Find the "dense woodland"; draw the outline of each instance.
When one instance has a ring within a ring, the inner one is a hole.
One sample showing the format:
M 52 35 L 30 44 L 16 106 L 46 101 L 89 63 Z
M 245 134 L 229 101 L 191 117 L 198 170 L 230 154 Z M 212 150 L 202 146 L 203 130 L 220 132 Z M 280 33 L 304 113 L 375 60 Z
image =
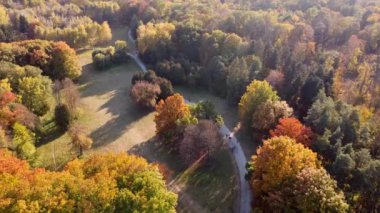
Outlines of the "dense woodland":
M 8 212 L 33 211 L 67 211 L 82 212 L 87 206 L 89 211 L 175 212 L 177 196 L 167 190 L 158 169 L 141 158 L 122 154 L 97 155 L 69 162 L 61 172 L 40 169 L 36 148 L 48 135 L 41 124 L 42 117 L 52 110 L 59 129 L 69 132 L 73 146 L 77 148 L 79 157 L 92 146 L 92 140 L 76 121 L 79 104 L 79 92 L 75 84 L 82 71 L 75 51 L 107 44 L 113 39 L 110 25 L 128 26 L 136 42 L 138 55 L 150 70 L 146 73 L 135 73 L 129 95 L 136 105 L 146 110 L 156 110 L 155 121 L 157 136 L 165 148 L 177 154 L 183 164 L 188 165 L 199 161 L 206 165 L 212 164 L 213 154 L 223 146 L 223 139 L 218 130 L 223 124 L 223 119 L 210 101 L 188 104 L 180 94 L 174 92 L 173 86 L 200 88 L 226 100 L 230 106 L 238 108 L 237 116 L 245 134 L 260 146 L 247 164 L 247 176 L 253 195 L 252 208 L 264 212 L 290 211 L 301 212 L 380 212 L 380 126 L 377 121 L 380 117 L 380 2 L 376 0 L 242 0 L 112 0 L 106 1 L 56 0 L 0 0 L 0 74 L 0 146 L 9 150 L 0 152 L 0 198 L 0 211 Z M 128 54 L 132 44 L 119 40 L 110 46 L 92 51 L 93 67 L 101 72 L 106 72 L 109 68 L 132 60 Z

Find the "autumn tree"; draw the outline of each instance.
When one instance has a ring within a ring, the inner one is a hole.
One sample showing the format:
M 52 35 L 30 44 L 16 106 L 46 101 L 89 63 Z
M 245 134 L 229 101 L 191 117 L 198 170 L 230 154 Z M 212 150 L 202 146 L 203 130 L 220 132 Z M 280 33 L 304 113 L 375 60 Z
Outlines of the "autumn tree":
M 164 44 L 170 43 L 171 42 L 172 34 L 173 33 L 175 29 L 175 25 L 174 25 L 170 23 L 160 23 L 154 24 L 150 22 L 145 25 L 141 25 L 137 30 L 137 39 L 138 49 L 140 53 L 144 53 L 147 51 L 155 51 L 160 47 L 159 43 Z
M 130 95 L 134 102 L 141 106 L 149 108 L 154 108 L 156 104 L 158 96 L 161 92 L 160 88 L 158 85 L 149 83 L 144 81 L 140 81 L 135 84 L 132 87 L 130 91 Z
M 203 162 L 207 162 L 212 155 L 216 151 L 221 147 L 222 143 L 222 139 L 219 130 L 218 126 L 212 121 L 208 120 L 201 120 L 198 124 L 194 125 L 190 125 L 185 128 L 183 138 L 179 146 L 179 152 L 181 157 L 183 161 L 186 165 L 190 165 L 196 161 Z
M 56 42 L 58 43 L 54 43 L 52 57 L 52 64 L 51 69 L 48 74 L 52 79 L 56 79 L 61 80 L 65 78 L 75 79 L 76 78 L 80 76 L 81 74 L 82 69 L 76 56 L 75 50 L 69 47 L 66 43 L 62 42 Z
M 311 147 L 313 134 L 310 128 L 302 124 L 298 119 L 293 117 L 288 117 L 290 118 L 282 118 L 279 120 L 279 124 L 272 130 L 270 132 L 271 137 L 282 136 L 287 136 L 306 146 L 307 147 Z
M 301 144 L 297 144 L 295 140 L 284 136 L 276 137 L 266 140 L 261 147 L 257 149 L 257 154 L 251 157 L 251 168 L 253 172 L 251 177 L 250 182 L 254 192 L 255 199 L 265 203 L 265 197 L 270 193 L 280 187 L 289 180 L 295 178 L 300 171 L 306 168 L 318 168 L 320 165 L 317 159 L 317 154 L 306 148 Z
M 134 74 L 132 78 L 132 85 L 136 84 L 139 81 L 144 81 L 148 82 L 152 84 L 158 85 L 160 88 L 160 94 L 158 94 L 158 98 L 159 100 L 164 99 L 174 94 L 173 89 L 172 83 L 168 80 L 166 78 L 158 77 L 154 71 L 152 70 L 147 71 L 149 72 L 143 73 L 139 72 L 139 73 Z
M 36 150 L 35 143 L 36 141 L 34 133 L 33 133 L 24 126 L 18 123 L 15 123 L 13 127 L 13 134 L 12 145 L 15 149 L 18 156 L 23 159 L 30 161 L 33 161 L 35 156 Z
M 339 190 L 337 183 L 327 172 L 325 169 L 321 168 L 317 169 L 313 168 L 305 168 L 298 173 L 295 178 L 276 191 L 269 195 L 268 201 L 271 205 L 271 209 L 274 211 L 288 211 L 311 212 L 317 212 L 321 211 L 328 212 L 347 212 L 349 207 L 345 199 L 343 192 Z
M 10 20 L 9 21 L 9 17 L 7 11 L 4 6 L 0 6 L 0 26 L 8 25 Z
M 336 181 L 322 168 L 318 169 L 310 168 L 306 168 L 301 171 L 296 177 L 294 185 L 294 191 L 295 199 L 297 202 L 297 208 L 303 212 L 311 212 L 317 209 L 328 212 L 346 212 L 349 207 L 345 200 L 344 194 L 338 189 Z
M 174 213 L 177 202 L 177 196 L 173 193 L 166 189 L 162 176 L 158 171 L 155 165 L 148 164 L 146 160 L 142 158 L 124 153 L 116 154 L 94 155 L 85 160 L 75 160 L 68 163 L 63 171 L 56 172 L 46 171 L 40 168 L 32 169 L 26 161 L 18 159 L 8 152 L 4 150 L 0 150 L 0 189 L 2 193 L 0 195 L 0 212 L 18 212 L 29 211 L 33 212 L 50 211 L 81 212 L 85 211 L 96 212 L 127 212 L 131 211 L 140 212 L 167 212 Z
M 102 23 L 100 27 L 99 35 L 99 39 L 100 43 L 104 43 L 110 41 L 112 38 L 112 32 L 110 27 L 108 23 L 108 21 L 107 23 L 106 21 Z
M 266 131 L 272 128 L 277 124 L 279 119 L 284 118 L 290 117 L 293 113 L 293 109 L 290 107 L 288 105 L 285 101 L 279 101 L 271 102 L 273 101 L 268 101 L 263 104 L 261 104 L 253 114 L 252 117 L 252 127 L 257 130 Z
M 165 100 L 161 100 L 156 107 L 156 114 L 154 120 L 156 124 L 156 130 L 157 134 L 162 135 L 166 134 L 173 130 L 176 126 L 176 121 L 182 118 L 190 115 L 190 110 L 183 97 L 179 94 L 173 94 L 175 95 L 169 97 Z
M 52 83 L 49 78 L 40 76 L 41 77 L 26 77 L 19 80 L 19 84 L 18 93 L 21 97 L 22 103 L 29 109 L 37 115 L 41 116 L 48 112 L 50 108 L 50 99 L 52 96 Z
M 71 138 L 71 142 L 73 146 L 79 150 L 79 152 L 78 156 L 82 156 L 83 155 L 83 151 L 91 148 L 93 143 L 92 139 L 85 134 L 85 130 L 84 127 L 77 124 L 75 124 L 71 126 L 69 130 L 69 134 Z
M 253 80 L 247 88 L 245 93 L 244 94 L 241 98 L 239 105 L 239 111 L 240 119 L 245 122 L 245 124 L 251 125 L 254 122 L 251 120 L 253 115 L 257 110 L 257 109 L 260 105 L 265 103 L 268 101 L 278 101 L 279 99 L 276 92 L 272 88 L 267 81 L 261 81 Z

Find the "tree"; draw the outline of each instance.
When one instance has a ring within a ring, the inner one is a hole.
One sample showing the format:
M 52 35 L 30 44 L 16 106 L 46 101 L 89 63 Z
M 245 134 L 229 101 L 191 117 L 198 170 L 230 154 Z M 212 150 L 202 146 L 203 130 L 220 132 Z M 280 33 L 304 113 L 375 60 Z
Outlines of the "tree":
M 30 161 L 33 161 L 35 156 L 36 151 L 35 142 L 35 137 L 33 133 L 24 126 L 18 123 L 15 123 L 13 127 L 13 137 L 12 144 L 14 147 L 16 151 L 18 156 L 23 159 Z
M 112 64 L 111 57 L 113 56 L 102 54 L 104 53 L 98 53 L 94 55 L 93 56 L 93 63 L 96 69 L 99 70 L 104 70 L 110 68 Z
M 191 114 L 199 120 L 211 120 L 218 124 L 218 125 L 222 125 L 224 121 L 223 122 L 223 117 L 219 114 L 217 112 L 214 105 L 211 101 L 201 101 L 190 107 L 191 113 Z
M 0 6 L 0 26 L 4 25 L 8 25 L 9 23 L 9 17 L 7 12 L 5 8 L 6 7 Z
M 250 80 L 258 79 L 262 79 L 266 76 L 261 76 L 264 74 L 262 73 L 263 69 L 262 63 L 260 59 L 260 58 L 254 55 L 249 55 L 245 57 L 245 60 L 249 69 L 249 76 Z
M 210 90 L 217 95 L 223 98 L 227 96 L 227 81 L 226 83 L 227 75 L 227 68 L 221 56 L 214 56 L 208 63 L 205 69 L 206 73 L 207 71 L 208 85 Z
M 77 125 L 72 125 L 69 130 L 69 134 L 71 138 L 71 142 L 73 146 L 77 148 L 79 151 L 79 155 L 77 156 L 82 156 L 83 154 L 83 150 L 89 149 L 91 148 L 93 143 L 92 139 L 85 134 L 84 127 L 81 126 L 76 124 Z
M 344 194 L 338 189 L 336 181 L 322 168 L 317 169 L 313 168 L 305 168 L 296 175 L 295 179 L 291 181 L 277 191 L 270 195 L 268 201 L 271 205 L 271 210 L 286 211 L 309 212 L 347 212 L 349 207 L 345 200 Z
M 117 40 L 116 42 L 115 40 L 115 48 L 116 52 L 119 51 L 127 51 L 128 45 L 126 41 L 121 40 Z
M 310 128 L 302 124 L 298 119 L 293 117 L 288 117 L 290 118 L 282 118 L 279 120 L 279 124 L 274 129 L 270 131 L 270 136 L 273 137 L 283 136 L 287 136 L 297 141 L 297 143 L 301 143 L 307 147 L 311 147 L 313 134 Z
M 174 94 L 174 92 L 172 84 L 169 80 L 166 79 L 161 77 L 158 77 L 154 79 L 153 82 L 154 83 L 158 85 L 159 85 L 161 93 L 158 95 L 158 99 L 165 99 L 170 96 Z
M 271 87 L 268 82 L 264 81 L 260 81 L 254 80 L 247 88 L 245 93 L 244 94 L 241 98 L 239 105 L 239 113 L 241 120 L 245 122 L 246 125 L 247 123 L 251 126 L 253 121 L 251 119 L 253 115 L 257 110 L 257 109 L 260 105 L 265 103 L 268 101 L 278 101 L 279 99 L 276 92 Z
M 232 33 L 233 34 L 228 34 L 224 40 L 222 48 L 221 53 L 222 56 L 228 59 L 232 58 L 238 54 L 239 49 L 240 49 L 243 42 L 242 38 L 236 34 Z
M 172 34 L 173 33 L 175 29 L 175 25 L 171 23 L 160 23 L 154 24 L 150 22 L 148 24 L 139 26 L 137 30 L 137 43 L 139 52 L 143 54 L 147 51 L 155 51 L 160 47 L 159 43 L 164 44 L 168 44 L 171 42 Z
M 112 38 L 112 32 L 110 27 L 109 26 L 107 21 L 106 21 L 102 23 L 100 27 L 99 35 L 99 39 L 100 43 L 104 43 L 110 41 Z
M 293 109 L 290 107 L 288 105 L 285 101 L 279 101 L 271 102 L 273 101 L 268 101 L 263 104 L 261 104 L 253 114 L 252 117 L 252 128 L 259 130 L 266 131 L 272 128 L 277 124 L 279 119 L 284 118 L 290 117 L 293 113 Z
M 319 169 L 309 168 L 305 168 L 297 175 L 296 180 L 294 186 L 295 192 L 294 192 L 297 203 L 297 207 L 300 211 L 305 212 L 312 212 L 316 210 L 328 212 L 346 212 L 349 206 L 345 201 L 344 194 L 338 190 L 337 183 L 323 168 Z
M 181 64 L 175 61 L 169 60 L 171 61 L 165 60 L 162 61 L 156 64 L 156 74 L 161 77 L 165 78 L 169 80 L 174 84 L 182 84 L 186 82 L 186 74 L 184 69 Z
M 244 92 L 244 90 L 249 83 L 249 73 L 247 65 L 244 59 L 236 58 L 228 68 L 227 83 L 227 99 L 230 104 L 234 105 L 238 103 L 240 99 Z
M 159 78 L 153 70 L 150 70 L 144 74 L 140 72 L 139 73 L 135 73 L 132 78 L 132 85 L 133 85 L 140 81 L 144 81 L 148 82 L 152 84 L 158 85 L 160 88 L 161 92 L 158 96 L 158 98 L 159 100 L 164 99 L 174 94 L 173 89 L 173 87 L 170 81 L 164 78 L 160 77 Z
M 40 116 L 46 114 L 50 108 L 50 99 L 52 96 L 52 83 L 50 79 L 46 77 L 41 76 L 39 77 L 25 77 L 19 80 L 19 85 L 18 92 L 22 99 L 22 103 L 29 109 L 34 113 Z
M 76 56 L 75 50 L 74 50 L 68 46 L 65 42 L 56 42 L 53 46 L 52 60 L 50 69 L 48 73 L 46 74 L 48 75 L 54 80 L 56 79 L 61 80 L 65 78 L 75 79 L 81 75 L 81 67 L 79 63 L 78 59 Z
M 162 135 L 166 134 L 173 130 L 176 126 L 176 121 L 190 115 L 190 111 L 189 107 L 185 103 L 185 101 L 183 97 L 179 94 L 175 94 L 172 96 L 168 97 L 165 101 L 161 100 L 156 107 L 156 114 L 154 120 L 156 124 L 156 130 L 157 134 Z
M 144 107 L 150 108 L 154 108 L 156 104 L 158 97 L 158 96 L 161 92 L 160 88 L 158 85 L 149 83 L 145 81 L 140 81 L 135 84 L 132 87 L 130 91 L 130 95 L 134 102 Z
M 214 153 L 221 147 L 222 143 L 222 139 L 218 128 L 213 121 L 205 120 L 201 120 L 198 124 L 194 125 L 190 125 L 186 127 L 183 134 L 183 138 L 179 146 L 179 152 L 181 157 L 183 161 L 186 165 L 190 165 L 196 161 L 203 162 L 207 162 L 212 155 Z
M 26 161 L 17 159 L 9 152 L 0 149 L 0 199 L 1 203 L 0 208 L 0 212 L 21 212 L 26 211 L 39 212 L 44 211 L 55 212 L 59 211 L 70 212 L 82 212 L 86 211 L 95 212 L 165 212 L 174 213 L 177 202 L 177 196 L 173 193 L 166 189 L 162 176 L 158 171 L 155 165 L 148 164 L 146 160 L 140 157 L 123 153 L 117 154 L 93 155 L 84 160 L 76 160 L 69 162 L 62 171 L 55 172 L 47 171 L 41 168 L 32 169 Z
M 275 90 L 276 88 L 276 91 L 281 92 L 282 88 L 283 88 L 284 80 L 284 73 L 280 71 L 275 71 L 273 69 L 265 79 Z
M 306 168 L 319 168 L 319 163 L 317 159 L 317 154 L 306 148 L 301 144 L 297 144 L 295 140 L 284 136 L 276 137 L 264 141 L 263 145 L 257 149 L 257 154 L 252 157 L 251 161 L 253 173 L 251 178 L 250 183 L 254 191 L 254 194 L 257 199 L 265 200 L 265 196 L 272 191 L 277 189 L 289 180 L 296 177 L 299 172 Z
M 72 116 L 70 111 L 67 105 L 65 104 L 58 104 L 55 108 L 55 121 L 59 128 L 64 131 L 68 130 L 69 127 L 72 121 Z
M 61 81 L 57 80 L 55 81 L 53 86 L 53 90 L 57 103 L 64 104 L 65 104 L 68 109 L 73 116 L 74 116 L 76 112 L 79 105 L 80 95 L 77 87 L 70 78 L 65 78 L 65 79 Z
M 314 99 L 318 94 L 319 91 L 324 88 L 324 84 L 322 79 L 314 75 L 310 76 L 312 77 L 309 77 L 301 89 L 300 101 L 307 109 L 313 103 Z

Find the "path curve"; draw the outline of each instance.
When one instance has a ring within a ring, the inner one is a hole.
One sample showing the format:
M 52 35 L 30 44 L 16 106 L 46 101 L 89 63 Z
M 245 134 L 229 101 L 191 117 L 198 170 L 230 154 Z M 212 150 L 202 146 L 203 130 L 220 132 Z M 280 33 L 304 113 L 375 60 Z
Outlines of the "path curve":
M 240 213 L 249 213 L 251 209 L 251 198 L 252 194 L 248 181 L 245 180 L 245 176 L 247 172 L 246 167 L 247 159 L 239 142 L 233 134 L 228 128 L 227 126 L 223 125 L 220 129 L 220 133 L 224 136 L 231 136 L 230 138 L 226 137 L 228 145 L 235 159 L 239 174 L 240 190 Z M 147 72 L 146 66 L 141 60 L 138 55 L 138 51 L 136 47 L 129 53 L 127 53 L 138 65 L 144 73 Z M 129 40 L 135 43 L 135 40 L 132 36 L 130 28 L 128 31 L 128 36 Z M 192 104 L 187 99 L 186 102 Z

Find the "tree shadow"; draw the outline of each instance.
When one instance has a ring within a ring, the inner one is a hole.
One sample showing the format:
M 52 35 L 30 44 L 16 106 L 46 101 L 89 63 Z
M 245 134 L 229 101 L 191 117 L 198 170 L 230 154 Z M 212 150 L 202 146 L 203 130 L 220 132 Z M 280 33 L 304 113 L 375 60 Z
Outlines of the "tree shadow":
M 181 172 L 186 169 L 186 165 L 185 167 L 179 160 L 179 158 L 177 154 L 173 151 L 169 149 L 161 143 L 160 143 L 158 138 L 156 137 L 155 137 L 145 142 L 138 144 L 134 146 L 130 149 L 128 151 L 129 154 L 132 154 L 143 157 L 150 163 L 154 162 L 164 164 L 171 170 L 174 172 L 172 177 L 175 177 Z
M 113 142 L 116 140 L 131 128 L 130 125 L 134 122 L 149 114 L 151 112 L 143 109 L 139 109 L 136 105 L 128 108 L 126 106 L 122 112 L 121 108 L 112 102 L 119 102 L 117 97 L 115 97 L 100 107 L 102 109 L 106 108 L 108 113 L 118 116 L 110 120 L 100 127 L 93 131 L 90 135 L 93 141 L 93 148 L 97 148 L 108 144 Z

